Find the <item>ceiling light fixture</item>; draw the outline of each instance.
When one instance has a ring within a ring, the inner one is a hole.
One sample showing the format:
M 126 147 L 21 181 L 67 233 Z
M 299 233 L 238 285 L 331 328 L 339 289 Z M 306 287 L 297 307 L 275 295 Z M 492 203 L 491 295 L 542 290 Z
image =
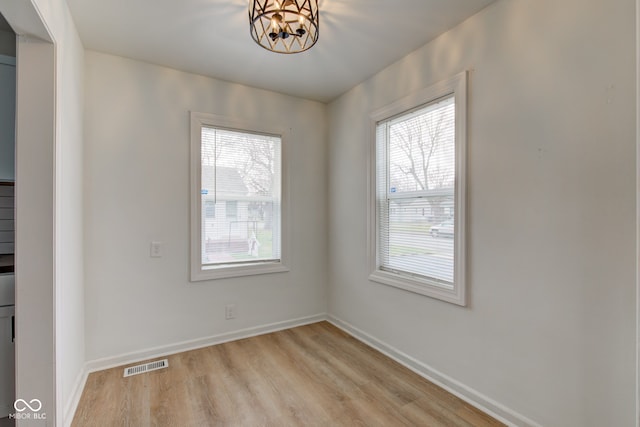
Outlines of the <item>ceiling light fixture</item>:
M 318 0 L 250 0 L 249 9 L 250 32 L 254 41 L 264 48 L 274 52 L 288 54 L 303 52 L 309 49 L 317 42 L 319 34 Z

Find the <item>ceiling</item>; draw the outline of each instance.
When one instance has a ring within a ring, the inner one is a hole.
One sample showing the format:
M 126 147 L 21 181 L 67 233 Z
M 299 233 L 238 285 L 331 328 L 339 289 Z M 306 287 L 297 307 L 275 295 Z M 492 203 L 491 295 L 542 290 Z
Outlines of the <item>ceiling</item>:
M 249 33 L 247 0 L 67 0 L 85 48 L 105 52 L 203 75 L 318 101 L 327 102 L 484 8 L 495 0 L 320 0 L 320 34 L 318 43 L 308 51 L 292 55 L 275 54 L 256 45 Z

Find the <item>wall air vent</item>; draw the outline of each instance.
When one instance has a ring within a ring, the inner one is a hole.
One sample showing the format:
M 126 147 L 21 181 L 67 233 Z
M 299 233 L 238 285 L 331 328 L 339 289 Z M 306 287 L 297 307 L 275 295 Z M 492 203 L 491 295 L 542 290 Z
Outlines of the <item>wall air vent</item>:
M 148 372 L 161 369 L 168 367 L 168 359 L 151 362 L 144 364 L 126 368 L 124 370 L 124 377 L 127 377 Z

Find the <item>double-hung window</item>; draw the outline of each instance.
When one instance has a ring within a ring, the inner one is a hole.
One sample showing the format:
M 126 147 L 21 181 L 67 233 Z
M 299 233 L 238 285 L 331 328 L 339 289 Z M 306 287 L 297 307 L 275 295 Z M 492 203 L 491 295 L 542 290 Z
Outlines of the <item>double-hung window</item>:
M 465 306 L 465 206 L 466 72 L 425 89 L 373 113 L 372 118 L 373 138 L 371 154 L 371 210 L 370 233 L 372 269 L 371 280 Z
M 191 113 L 191 281 L 286 271 L 283 261 L 283 222 L 284 218 L 282 156 L 283 139 L 281 132 L 212 115 L 199 113 Z

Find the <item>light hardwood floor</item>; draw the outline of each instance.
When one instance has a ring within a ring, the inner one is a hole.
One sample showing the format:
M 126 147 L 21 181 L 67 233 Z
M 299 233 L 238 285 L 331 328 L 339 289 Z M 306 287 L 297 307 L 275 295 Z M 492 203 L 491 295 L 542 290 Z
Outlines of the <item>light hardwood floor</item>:
M 169 356 L 169 368 L 122 379 L 123 367 L 92 373 L 87 380 L 72 426 L 76 427 L 93 426 L 174 426 L 178 427 L 231 426 L 503 426 L 499 422 L 326 322 L 318 323 Z

